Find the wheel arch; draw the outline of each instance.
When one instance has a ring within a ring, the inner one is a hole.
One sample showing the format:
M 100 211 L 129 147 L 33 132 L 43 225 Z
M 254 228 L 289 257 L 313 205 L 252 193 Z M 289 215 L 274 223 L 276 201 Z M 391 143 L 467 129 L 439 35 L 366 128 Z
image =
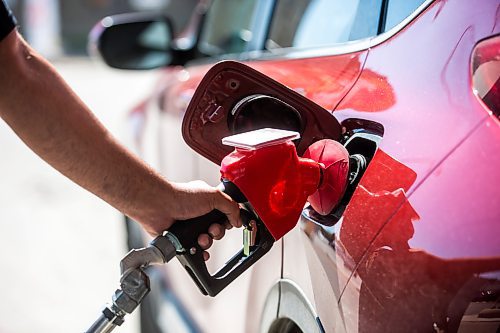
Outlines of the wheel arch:
M 320 320 L 312 304 L 307 298 L 302 290 L 294 281 L 287 279 L 280 279 L 271 289 L 268 293 L 262 315 L 261 325 L 259 333 L 291 333 L 300 332 L 323 333 L 325 332 Z

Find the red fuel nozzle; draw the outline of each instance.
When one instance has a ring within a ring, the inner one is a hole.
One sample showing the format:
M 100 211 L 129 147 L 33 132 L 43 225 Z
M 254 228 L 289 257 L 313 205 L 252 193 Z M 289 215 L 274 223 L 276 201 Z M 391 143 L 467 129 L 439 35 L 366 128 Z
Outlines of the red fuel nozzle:
M 292 140 L 299 138 L 299 134 L 294 132 L 270 129 L 263 129 L 224 138 L 222 142 L 237 148 L 222 160 L 221 167 L 223 191 L 243 205 L 239 212 L 245 226 L 243 248 L 237 253 L 215 273 L 211 274 L 208 270 L 203 257 L 203 250 L 199 245 L 197 239 L 200 234 L 208 232 L 208 227 L 214 223 L 222 223 L 227 219 L 224 214 L 216 210 L 202 216 L 176 223 L 164 234 L 153 241 L 152 245 L 161 250 L 165 244 L 175 244 L 176 256 L 203 293 L 212 296 L 216 295 L 269 251 L 275 242 L 282 237 L 295 226 L 307 199 L 320 214 L 329 213 L 342 198 L 347 183 L 349 155 L 343 146 L 333 140 L 323 140 L 311 145 L 305 155 L 310 158 L 299 158 Z
M 307 152 L 305 158 L 298 157 L 292 139 L 298 138 L 298 133 L 271 129 L 264 129 L 233 136 L 225 139 L 225 143 L 236 147 L 235 151 L 226 156 L 221 163 L 221 172 L 222 178 L 233 182 L 240 190 L 251 204 L 275 240 L 279 239 L 294 227 L 308 198 L 313 208 L 322 214 L 328 214 L 343 196 L 347 182 L 349 154 L 340 143 L 332 140 L 323 140 L 313 144 Z

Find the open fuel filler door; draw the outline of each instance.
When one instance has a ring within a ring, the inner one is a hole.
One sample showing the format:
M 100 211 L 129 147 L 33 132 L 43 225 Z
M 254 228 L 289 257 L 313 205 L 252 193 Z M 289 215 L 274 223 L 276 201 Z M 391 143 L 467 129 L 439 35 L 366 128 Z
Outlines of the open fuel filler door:
M 185 141 L 190 147 L 203 156 L 219 165 L 224 157 L 234 149 L 221 143 L 223 138 L 232 135 L 262 128 L 273 128 L 294 131 L 300 133 L 300 139 L 294 141 L 296 145 L 298 154 L 302 156 L 305 151 L 313 142 L 323 139 L 339 140 L 341 136 L 341 126 L 331 113 L 300 94 L 273 80 L 267 76 L 243 64 L 231 61 L 224 61 L 213 66 L 207 73 L 199 85 L 189 105 L 183 120 L 182 133 Z

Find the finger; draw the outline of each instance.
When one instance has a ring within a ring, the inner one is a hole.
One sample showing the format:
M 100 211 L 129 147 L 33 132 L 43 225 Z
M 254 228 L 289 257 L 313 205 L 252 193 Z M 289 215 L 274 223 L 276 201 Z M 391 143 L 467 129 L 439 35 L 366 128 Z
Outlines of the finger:
M 225 229 L 228 230 L 232 229 L 234 227 L 228 222 L 230 221 L 225 221 L 224 224 Z
M 198 238 L 198 243 L 202 249 L 206 250 L 207 249 L 212 245 L 213 241 L 211 237 L 209 235 L 205 234 L 201 234 Z
M 219 240 L 220 239 L 224 236 L 225 232 L 225 228 L 221 224 L 215 223 L 211 225 L 210 224 L 208 231 L 209 235 L 215 240 Z
M 231 225 L 238 228 L 242 226 L 242 222 L 240 216 L 240 212 L 239 205 L 234 201 L 226 194 L 222 192 L 219 192 L 220 195 L 215 198 L 214 207 L 226 215 Z
M 206 251 L 204 251 L 203 254 L 204 261 L 208 261 L 210 257 L 210 254 Z

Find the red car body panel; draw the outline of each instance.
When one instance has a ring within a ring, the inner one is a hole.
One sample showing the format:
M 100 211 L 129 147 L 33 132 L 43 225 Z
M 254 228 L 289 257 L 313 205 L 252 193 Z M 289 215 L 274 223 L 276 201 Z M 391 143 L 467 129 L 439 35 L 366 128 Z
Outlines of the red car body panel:
M 357 118 L 371 120 L 384 125 L 384 135 L 377 153 L 369 166 L 344 215 L 341 225 L 337 225 L 333 233 L 306 221 L 303 227 L 315 249 L 317 265 L 307 270 L 312 273 L 307 285 L 311 285 L 317 304 L 325 304 L 325 283 L 329 284 L 342 295 L 339 305 L 347 331 L 373 332 L 422 331 L 436 323 L 437 327 L 458 328 L 457 323 L 442 323 L 452 299 L 473 276 L 486 271 L 500 271 L 500 199 L 498 195 L 500 175 L 497 171 L 500 132 L 498 121 L 489 115 L 472 91 L 470 73 L 471 50 L 478 41 L 498 31 L 498 4 L 493 1 L 481 3 L 480 10 L 474 8 L 477 4 L 455 1 L 434 2 L 421 16 L 394 37 L 370 50 L 363 72 L 354 87 L 334 112 L 337 119 Z M 325 328 L 335 327 L 335 311 L 323 306 L 317 309 Z M 298 270 L 288 269 L 285 249 L 284 277 L 297 277 Z M 286 250 L 298 240 L 285 238 Z M 375 74 L 384 83 L 377 85 L 371 78 Z M 354 277 L 343 293 L 346 282 L 354 271 Z

